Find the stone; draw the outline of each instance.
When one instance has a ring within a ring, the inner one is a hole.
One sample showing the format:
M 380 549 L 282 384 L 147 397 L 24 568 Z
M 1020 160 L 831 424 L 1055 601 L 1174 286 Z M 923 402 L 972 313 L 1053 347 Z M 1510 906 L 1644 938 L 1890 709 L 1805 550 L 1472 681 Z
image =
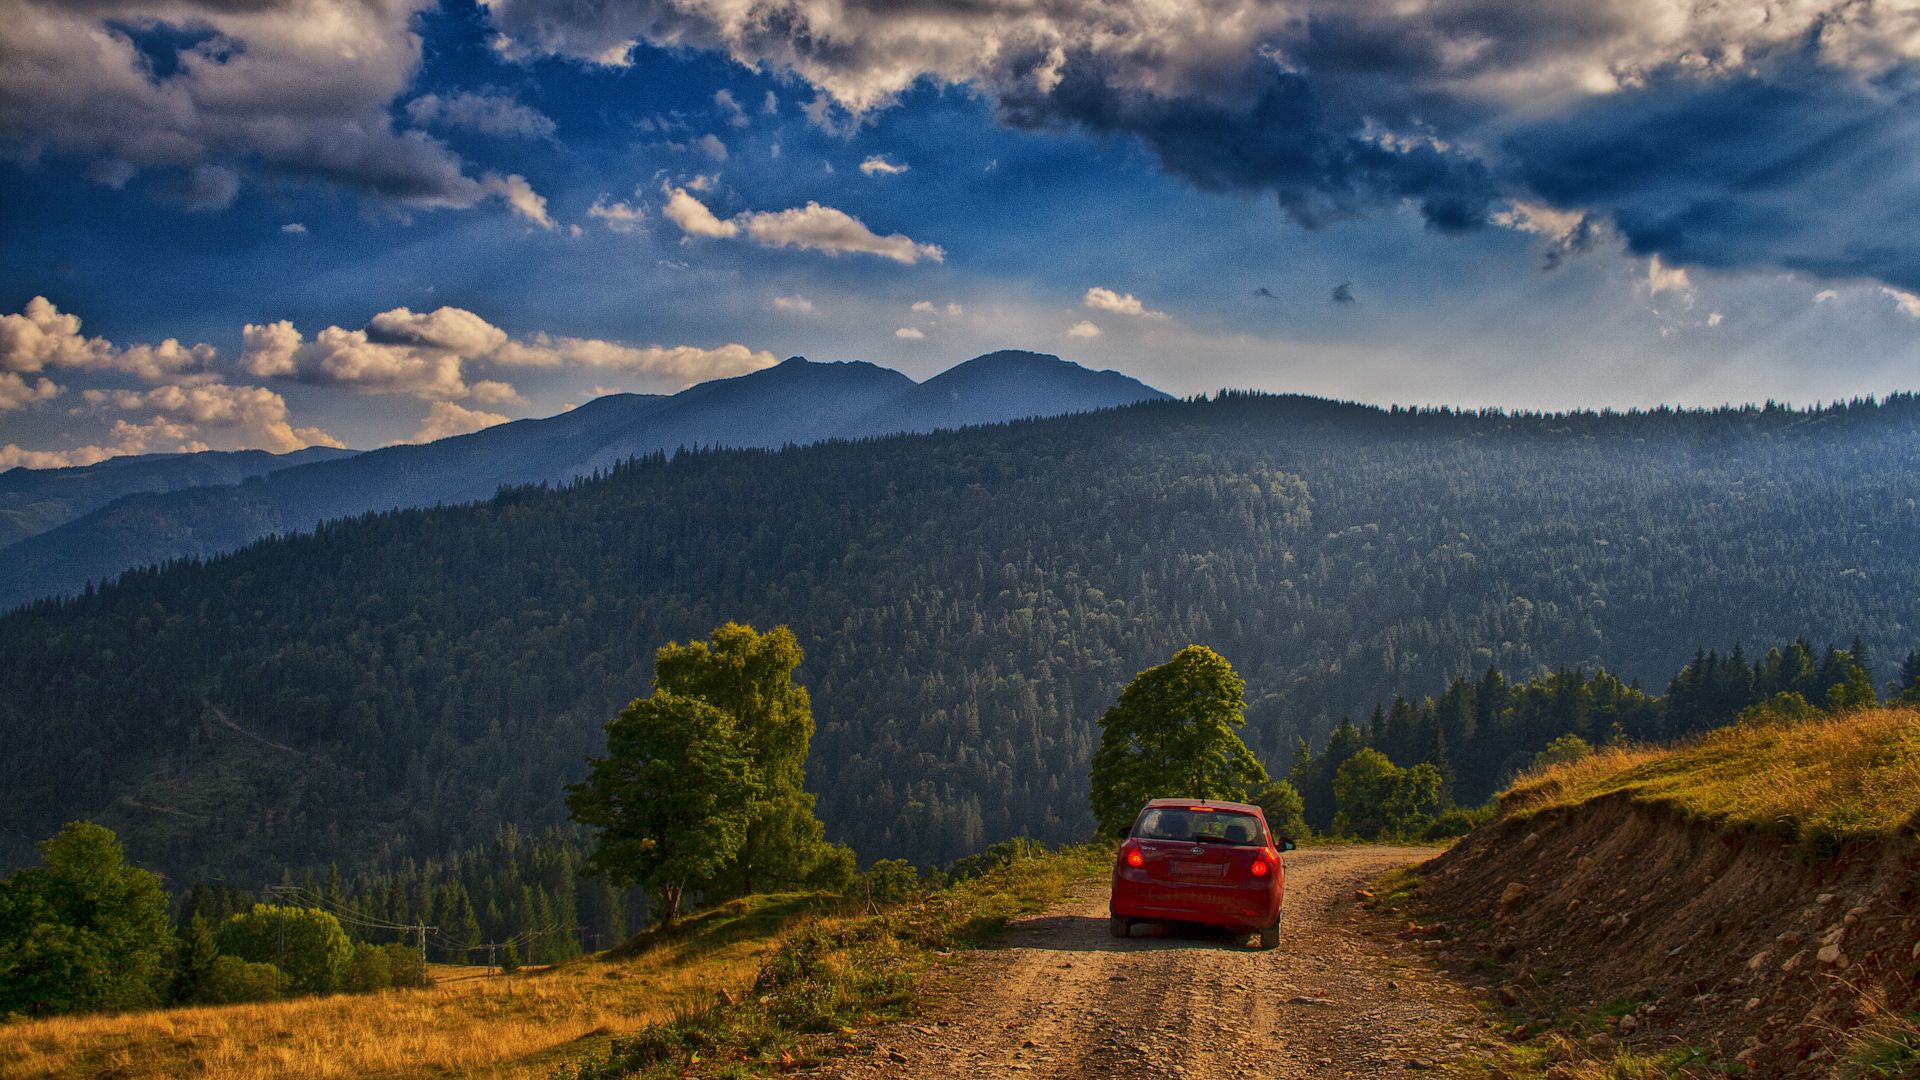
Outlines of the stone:
M 1506 913 L 1526 900 L 1530 892 L 1529 888 L 1521 882 L 1515 881 L 1506 885 L 1499 899 L 1498 906 L 1501 913 Z
M 1790 973 L 1799 967 L 1804 961 L 1807 955 L 1807 950 L 1801 949 L 1782 963 L 1780 969 L 1782 973 Z
M 890 1050 L 888 1053 L 889 1060 L 897 1064 L 906 1064 L 909 1060 L 906 1055 L 897 1050 Z
M 1789 930 L 1782 933 L 1776 937 L 1775 942 L 1780 945 L 1787 946 L 1794 946 L 1800 944 L 1802 940 L 1802 935 L 1796 931 Z
M 1838 898 L 1834 893 L 1822 893 L 1817 896 L 1816 903 L 1822 906 L 1829 906 L 1836 902 Z
M 1770 959 L 1771 955 L 1767 950 L 1756 954 L 1748 961 L 1747 966 L 1750 971 L 1758 971 L 1767 965 Z
M 1824 945 L 1817 954 L 1817 960 L 1824 965 L 1835 966 L 1845 966 L 1845 955 L 1839 944 Z

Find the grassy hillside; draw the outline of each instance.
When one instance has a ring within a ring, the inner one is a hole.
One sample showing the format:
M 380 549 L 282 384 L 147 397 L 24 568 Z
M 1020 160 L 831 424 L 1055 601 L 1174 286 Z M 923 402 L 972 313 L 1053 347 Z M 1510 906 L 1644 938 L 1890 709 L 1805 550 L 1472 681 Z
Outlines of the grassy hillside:
M 158 1078 L 191 1075 L 210 1079 L 375 1077 L 399 1079 L 481 1074 L 498 1077 L 676 1075 L 693 1059 L 740 1061 L 752 1072 L 828 1056 L 836 1043 L 818 1035 L 898 1013 L 909 1006 L 919 974 L 941 962 L 940 951 L 990 937 L 1015 915 L 1042 909 L 1110 868 L 1111 850 L 1106 844 L 1047 852 L 1022 844 L 982 854 L 981 874 L 894 905 L 878 907 L 815 894 L 754 895 L 684 919 L 669 931 L 645 931 L 617 949 L 542 969 L 488 979 L 483 969 L 434 966 L 435 988 L 297 999 L 267 1004 L 199 1007 L 0 1024 L 0 1076 Z
M 717 991 L 737 990 L 751 983 L 762 960 L 777 947 L 779 930 L 798 919 L 835 907 L 837 901 L 812 895 L 788 894 L 745 898 L 689 919 L 666 937 L 644 932 L 613 958 L 596 956 L 489 980 L 483 968 L 432 967 L 438 983 L 434 988 L 296 999 L 266 1004 L 187 1007 L 132 1014 L 65 1017 L 0 1025 L 0 1076 L 159 1078 L 191 1075 L 223 1080 L 263 1076 L 294 1078 L 443 1076 L 479 1072 L 500 1076 L 539 1076 L 599 1043 L 710 1004 Z
M 1501 799 L 1502 814 L 1522 817 L 1618 794 L 1637 804 L 1662 807 L 1690 819 L 1828 843 L 1910 835 L 1920 826 L 1920 707 L 1894 707 L 1820 717 L 1796 724 L 1752 723 L 1720 729 L 1673 749 L 1603 749 L 1579 761 L 1555 766 L 1520 779 Z

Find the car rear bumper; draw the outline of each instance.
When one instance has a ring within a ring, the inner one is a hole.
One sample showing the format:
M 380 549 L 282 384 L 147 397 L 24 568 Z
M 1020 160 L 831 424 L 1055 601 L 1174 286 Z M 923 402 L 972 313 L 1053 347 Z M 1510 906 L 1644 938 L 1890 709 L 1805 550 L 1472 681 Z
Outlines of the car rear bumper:
M 1273 924 L 1282 900 L 1277 890 L 1183 884 L 1176 887 L 1154 883 L 1117 882 L 1110 901 L 1110 911 L 1114 916 L 1146 920 L 1188 922 L 1232 928 L 1258 929 Z

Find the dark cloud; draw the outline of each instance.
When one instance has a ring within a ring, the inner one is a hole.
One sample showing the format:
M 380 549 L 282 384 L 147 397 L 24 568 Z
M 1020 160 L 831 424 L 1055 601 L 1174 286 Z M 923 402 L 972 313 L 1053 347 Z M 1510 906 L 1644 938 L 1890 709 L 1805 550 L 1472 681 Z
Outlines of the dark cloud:
M 1358 303 L 1358 299 L 1354 293 L 1351 282 L 1343 282 L 1332 289 L 1330 295 L 1331 302 L 1337 305 L 1350 305 Z
M 1252 295 L 1258 298 L 1277 301 L 1280 298 L 1266 286 L 1259 286 L 1252 291 Z

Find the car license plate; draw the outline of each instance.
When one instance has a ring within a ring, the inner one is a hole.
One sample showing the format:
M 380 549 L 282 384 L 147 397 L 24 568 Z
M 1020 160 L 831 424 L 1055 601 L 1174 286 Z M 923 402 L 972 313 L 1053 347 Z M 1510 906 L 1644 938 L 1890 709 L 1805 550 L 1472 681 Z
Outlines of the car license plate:
M 1224 878 L 1226 868 L 1224 864 L 1199 862 L 1173 861 L 1171 868 L 1175 874 L 1195 878 Z

